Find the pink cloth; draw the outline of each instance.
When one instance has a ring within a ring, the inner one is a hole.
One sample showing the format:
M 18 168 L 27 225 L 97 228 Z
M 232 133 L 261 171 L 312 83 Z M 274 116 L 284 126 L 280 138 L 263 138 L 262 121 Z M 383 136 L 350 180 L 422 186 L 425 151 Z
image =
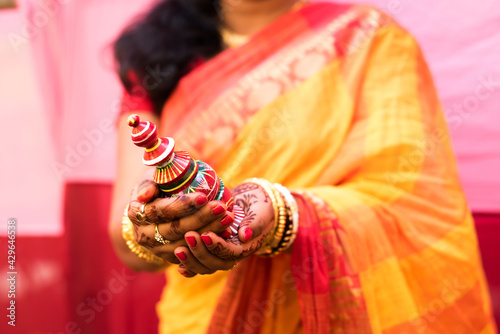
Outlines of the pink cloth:
M 50 121 L 57 151 L 56 161 L 70 168 L 61 169 L 60 175 L 64 180 L 109 182 L 114 179 L 115 163 L 115 124 L 121 105 L 122 88 L 119 83 L 113 60 L 112 43 L 124 27 L 137 15 L 146 9 L 152 1 L 136 0 L 121 1 L 113 0 L 73 0 L 59 4 L 54 0 L 54 15 L 33 40 L 36 67 L 38 71 L 46 108 Z M 40 12 L 47 11 L 43 2 L 27 0 L 28 19 L 34 20 Z

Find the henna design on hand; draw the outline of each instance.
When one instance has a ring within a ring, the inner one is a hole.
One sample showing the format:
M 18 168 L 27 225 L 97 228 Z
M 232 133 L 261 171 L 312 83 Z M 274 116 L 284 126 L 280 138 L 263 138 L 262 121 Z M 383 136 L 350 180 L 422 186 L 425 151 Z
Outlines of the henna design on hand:
M 169 226 L 174 233 L 179 234 L 180 228 L 180 220 L 178 219 L 171 221 Z
M 245 183 L 236 187 L 233 191 L 234 203 L 243 209 L 245 216 L 239 225 L 239 229 L 251 228 L 255 234 L 253 239 L 242 244 L 237 234 L 228 240 L 214 240 L 214 245 L 209 249 L 211 253 L 224 260 L 238 261 L 253 254 L 261 248 L 267 236 L 274 221 L 274 217 L 271 199 L 267 193 L 260 185 L 252 183 Z
M 215 248 L 211 250 L 212 253 L 223 259 L 237 260 L 241 258 L 241 253 L 238 253 L 234 250 L 228 248 L 220 242 L 217 242 Z M 235 243 L 239 243 L 239 240 L 236 240 Z
M 249 211 L 244 213 L 246 214 L 245 216 L 241 222 L 240 225 L 240 229 L 249 225 L 253 222 L 255 221 L 256 215 L 254 211 L 248 210 Z
M 245 213 L 246 215 L 248 212 L 248 211 L 252 205 L 258 202 L 258 199 L 256 195 L 254 194 L 243 194 L 243 198 L 238 198 L 235 200 L 235 204 L 241 207 Z
M 139 244 L 147 249 L 150 249 L 156 246 L 157 244 L 156 240 L 155 239 L 148 236 L 143 232 L 137 236 L 137 241 Z
M 260 186 L 254 183 L 244 183 L 242 184 L 237 186 L 232 192 L 234 197 L 243 193 L 258 189 Z
M 169 203 L 165 204 L 161 207 L 162 201 L 163 199 L 152 201 L 147 207 L 148 217 L 157 217 L 156 221 L 150 220 L 150 222 L 162 223 L 163 222 L 169 222 L 179 218 L 179 216 L 186 216 L 190 215 L 194 213 L 198 210 L 195 203 L 191 201 L 190 197 L 186 195 L 175 197 Z M 189 204 L 180 213 L 176 210 L 174 215 L 170 211 L 171 207 L 177 204 L 178 201 L 188 202 L 189 200 Z
M 268 193 L 265 191 L 263 191 L 264 197 L 264 202 L 269 203 L 271 202 L 271 200 Z
M 235 260 L 239 261 L 251 255 L 257 251 L 262 245 L 267 234 L 260 236 L 252 241 L 248 244 L 242 245 L 238 237 L 236 236 L 229 240 L 227 242 L 237 247 L 228 246 L 218 241 L 217 242 L 215 248 L 211 249 L 211 252 L 215 255 L 223 259 L 230 260 Z
M 262 235 L 260 236 L 256 239 L 251 242 L 249 247 L 243 251 L 243 257 L 247 257 L 251 255 L 257 251 L 259 249 L 260 249 L 264 241 L 267 234 L 266 235 Z

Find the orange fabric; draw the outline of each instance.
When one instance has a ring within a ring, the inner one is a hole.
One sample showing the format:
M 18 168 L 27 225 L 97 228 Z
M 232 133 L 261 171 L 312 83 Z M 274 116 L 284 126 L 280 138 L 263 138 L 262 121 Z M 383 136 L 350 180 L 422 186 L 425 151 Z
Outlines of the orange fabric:
M 177 266 L 169 266 L 166 271 L 167 279 L 167 284 L 156 307 L 157 313 L 159 317 L 159 333 L 170 333 L 197 334 L 205 332 L 209 324 L 218 300 L 226 283 L 227 272 L 223 271 L 218 272 L 212 275 L 200 276 L 196 276 L 191 279 L 180 279 L 180 275 L 177 270 Z
M 468 333 L 496 333 L 478 251 L 473 222 L 460 186 L 446 127 L 432 81 L 423 57 L 414 39 L 385 15 L 369 7 L 314 3 L 277 20 L 241 47 L 225 51 L 185 77 L 164 107 L 161 130 L 176 139 L 177 145 L 213 166 L 227 185 L 234 186 L 249 177 L 262 177 L 300 191 L 301 223 L 291 256 L 284 254 L 272 259 L 249 258 L 224 277 L 224 287 L 193 289 L 189 295 L 203 300 L 222 290 L 218 305 L 207 305 L 205 312 L 213 314 L 208 333 L 329 333 L 393 333 L 444 333 L 449 326 Z M 163 324 L 189 316 L 189 299 L 168 308 L 168 300 L 161 300 L 167 307 L 159 316 Z M 166 298 L 186 298 L 186 294 L 179 294 L 185 278 L 168 274 L 169 283 L 165 291 Z M 186 328 L 186 332 L 203 331 L 208 325 L 205 321 L 196 328 Z

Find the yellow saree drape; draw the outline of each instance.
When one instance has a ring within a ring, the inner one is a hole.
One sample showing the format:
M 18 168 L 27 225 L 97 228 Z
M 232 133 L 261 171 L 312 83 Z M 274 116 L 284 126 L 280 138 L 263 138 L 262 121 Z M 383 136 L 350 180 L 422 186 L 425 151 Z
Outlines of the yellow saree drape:
M 158 307 L 161 333 L 300 333 L 496 333 L 472 219 L 459 183 L 446 125 L 430 74 L 420 51 L 413 38 L 381 12 L 368 7 L 314 3 L 282 18 L 257 35 L 246 45 L 226 51 L 186 77 L 165 105 L 162 129 L 177 140 L 177 146 L 214 166 L 225 183 L 234 186 L 249 177 L 262 177 L 297 190 L 308 208 L 291 256 L 284 254 L 272 259 L 249 258 L 232 271 L 188 280 L 178 275 L 175 268 L 167 270 L 168 283 Z

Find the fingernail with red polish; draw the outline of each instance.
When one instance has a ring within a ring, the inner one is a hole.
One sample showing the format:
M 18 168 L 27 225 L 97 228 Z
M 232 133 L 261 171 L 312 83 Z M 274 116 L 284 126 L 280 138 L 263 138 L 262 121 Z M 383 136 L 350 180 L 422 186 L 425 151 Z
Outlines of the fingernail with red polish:
M 231 231 L 227 230 L 225 230 L 221 233 L 221 237 L 225 239 L 227 239 L 231 237 L 232 235 Z
M 186 239 L 186 241 L 191 248 L 192 248 L 196 247 L 197 243 L 195 238 L 192 236 L 187 236 Z
M 145 189 L 143 190 L 139 193 L 137 197 L 139 199 L 141 199 L 148 196 L 146 195 L 149 195 L 149 189 Z
M 221 225 L 224 226 L 226 226 L 230 224 L 235 221 L 234 220 L 233 217 L 229 216 L 231 215 L 226 215 L 221 221 Z
M 248 229 L 245 229 L 244 234 L 245 242 L 248 242 L 251 238 L 253 234 L 253 232 L 250 228 L 246 228 Z
M 185 253 L 181 251 L 180 252 L 176 252 L 175 254 L 178 259 L 183 262 L 187 260 L 187 257 Z
M 202 235 L 201 237 L 204 243 L 208 246 L 212 245 L 212 240 L 209 236 L 205 235 Z
M 187 272 L 181 271 L 180 274 L 184 276 L 187 276 Z
M 203 205 L 208 202 L 208 199 L 206 195 L 202 194 L 200 195 L 196 198 L 195 203 L 200 206 Z
M 222 205 L 218 205 L 212 210 L 214 211 L 212 211 L 214 215 L 218 215 L 223 213 L 224 211 L 225 213 L 225 209 Z

